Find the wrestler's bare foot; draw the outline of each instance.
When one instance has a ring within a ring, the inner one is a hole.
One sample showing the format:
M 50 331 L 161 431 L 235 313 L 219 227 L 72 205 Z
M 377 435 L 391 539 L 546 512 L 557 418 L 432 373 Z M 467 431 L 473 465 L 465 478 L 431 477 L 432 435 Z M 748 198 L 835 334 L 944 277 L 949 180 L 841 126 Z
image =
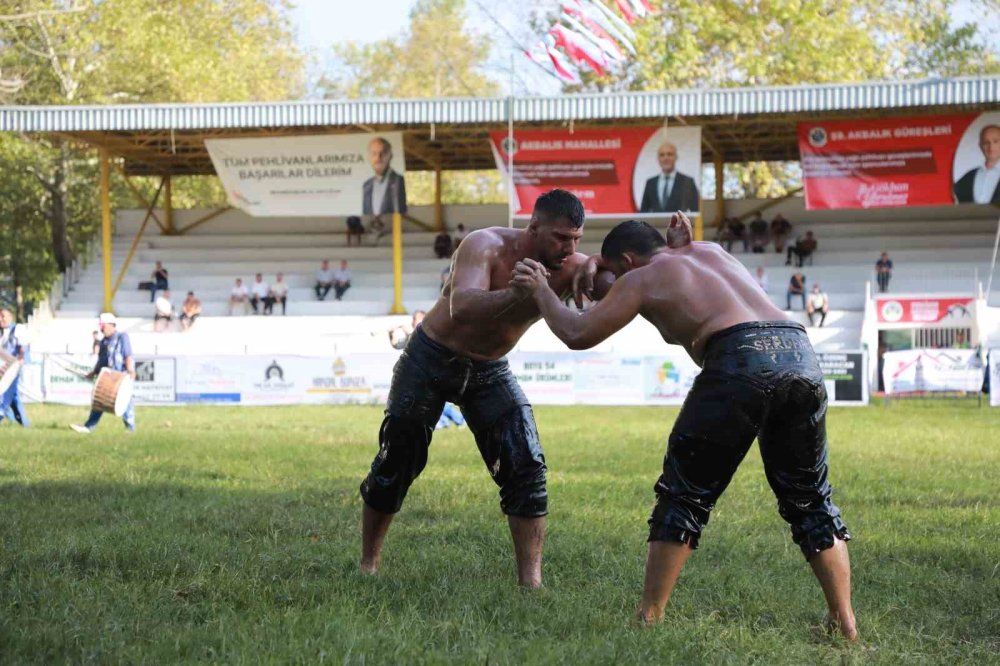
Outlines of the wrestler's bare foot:
M 663 608 L 645 608 L 641 605 L 637 610 L 633 618 L 636 625 L 643 627 L 653 626 L 661 622 L 663 618 L 664 614 Z
M 831 634 L 838 634 L 848 641 L 854 642 L 858 640 L 858 633 L 855 618 L 852 612 L 845 616 L 839 613 L 829 612 L 825 620 L 825 628 Z
M 363 559 L 360 564 L 360 573 L 367 575 L 373 575 L 377 573 L 380 565 L 379 557 L 372 560 L 367 560 Z

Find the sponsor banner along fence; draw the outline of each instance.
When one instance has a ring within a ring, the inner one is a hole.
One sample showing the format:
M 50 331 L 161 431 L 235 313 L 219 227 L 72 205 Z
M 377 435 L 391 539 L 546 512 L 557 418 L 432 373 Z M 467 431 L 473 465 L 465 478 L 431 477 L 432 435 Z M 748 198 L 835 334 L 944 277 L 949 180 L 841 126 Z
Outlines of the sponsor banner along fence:
M 205 143 L 216 171 L 225 189 L 230 204 L 254 216 L 314 216 L 384 214 L 406 211 L 404 138 L 401 132 L 372 133 L 238 139 L 207 139 Z M 376 171 L 383 177 L 376 180 Z
M 978 114 L 809 122 L 798 123 L 798 140 L 807 209 L 872 208 L 969 203 L 1000 203 L 1000 185 L 990 180 L 996 187 L 986 187 L 978 175 L 988 161 L 992 166 L 1000 155 L 1000 111 Z
M 932 326 L 939 325 L 952 327 L 971 326 L 974 322 L 973 312 L 975 299 L 971 297 L 943 297 L 929 295 L 925 296 L 908 296 L 876 297 L 876 320 L 881 324 L 909 324 L 919 326 Z
M 984 378 L 984 370 L 981 357 L 976 350 L 954 349 L 914 349 L 910 350 L 888 352 L 884 353 L 883 377 L 885 390 L 888 395 L 910 393 L 939 392 L 977 392 L 981 390 Z
M 499 171 L 507 175 L 508 152 L 512 147 L 515 192 L 515 215 L 530 216 L 536 197 L 553 188 L 567 189 L 580 198 L 588 214 L 623 215 L 637 213 L 697 212 L 700 208 L 701 178 L 701 130 L 698 126 L 673 127 L 652 126 L 566 130 L 537 130 L 515 131 L 513 147 L 505 132 L 492 132 L 489 138 Z M 669 182 L 659 180 L 665 168 L 672 174 Z
M 258 405 L 305 404 L 385 404 L 398 352 L 320 357 L 277 355 L 148 357 L 137 356 L 136 403 L 141 405 L 194 403 Z M 660 354 L 635 356 L 584 352 L 514 353 L 509 356 L 510 367 L 531 401 L 536 404 L 681 405 L 700 371 L 681 347 L 669 346 Z M 96 357 L 84 355 L 45 355 L 28 364 L 22 374 L 22 392 L 27 400 L 79 405 L 90 405 L 92 383 L 80 377 L 92 370 Z M 834 354 L 818 354 L 827 380 L 828 393 L 833 404 L 867 404 L 868 397 L 862 352 L 842 352 Z

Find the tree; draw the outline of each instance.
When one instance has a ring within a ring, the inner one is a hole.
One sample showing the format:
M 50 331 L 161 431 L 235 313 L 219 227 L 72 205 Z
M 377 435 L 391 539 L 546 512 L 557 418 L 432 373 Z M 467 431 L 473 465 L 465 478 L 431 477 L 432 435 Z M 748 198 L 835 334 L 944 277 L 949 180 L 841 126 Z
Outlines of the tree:
M 372 98 L 414 98 L 464 96 L 496 96 L 500 87 L 484 71 L 490 52 L 490 41 L 486 35 L 470 30 L 466 23 L 466 0 L 418 0 L 411 12 L 409 26 L 399 35 L 370 44 L 345 43 L 334 46 L 336 68 L 320 81 L 320 90 L 325 97 Z M 480 172 L 445 172 L 442 177 L 442 200 L 446 202 L 502 202 L 507 200 L 499 188 L 501 177 L 495 170 Z M 434 174 L 413 172 L 407 179 L 408 197 L 411 203 L 429 203 L 433 201 Z
M 659 12 L 635 23 L 637 55 L 623 68 L 601 77 L 585 72 L 582 86 L 566 86 L 564 90 L 662 90 L 687 88 L 780 85 L 863 81 L 994 73 L 1000 71 L 1000 44 L 993 35 L 983 34 L 975 24 L 954 24 L 957 0 L 683 0 L 658 0 Z M 728 184 L 739 184 L 744 196 L 760 193 L 781 194 L 796 184 L 797 169 L 775 169 L 761 163 L 731 166 Z M 985 6 L 998 0 L 978 0 Z
M 175 0 L 165 3 L 158 0 L 0 0 L 0 92 L 8 104 L 97 104 L 170 101 L 177 102 L 283 99 L 302 95 L 304 83 L 303 58 L 296 47 L 287 14 L 287 1 L 247 0 Z M 94 154 L 59 138 L 32 139 L 29 151 L 15 150 L 8 141 L 3 145 L 18 161 L 9 168 L 32 175 L 41 189 L 38 197 L 50 235 L 51 256 L 59 270 L 65 270 L 73 260 L 79 240 L 91 236 L 97 221 L 93 204 L 96 185 Z

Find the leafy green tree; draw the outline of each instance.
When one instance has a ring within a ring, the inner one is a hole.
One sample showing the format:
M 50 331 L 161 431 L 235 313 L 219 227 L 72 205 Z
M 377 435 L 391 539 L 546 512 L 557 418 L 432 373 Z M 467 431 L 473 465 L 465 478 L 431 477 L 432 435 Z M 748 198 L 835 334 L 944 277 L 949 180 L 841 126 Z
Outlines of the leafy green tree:
M 566 86 L 564 90 L 657 90 L 710 87 L 753 86 L 845 82 L 994 73 L 1000 71 L 1000 41 L 972 23 L 954 24 L 956 0 L 654 0 L 659 12 L 635 23 L 637 56 L 629 60 L 627 66 L 601 77 L 585 72 L 581 86 Z M 798 169 L 753 162 L 746 165 L 727 165 L 726 190 L 731 196 L 779 195 L 798 185 Z M 978 0 L 979 6 L 997 8 L 997 0 Z
M 304 61 L 295 43 L 288 15 L 289 3 L 284 0 L 171 0 L 0 0 L 0 100 L 15 104 L 99 104 L 166 101 L 179 102 L 288 99 L 301 96 L 304 91 Z M 81 239 L 90 237 L 99 221 L 96 214 L 96 164 L 93 151 L 60 138 L 22 137 L 32 145 L 22 151 L 8 140 L 1 145 L 11 171 L 32 176 L 40 190 L 31 200 L 38 207 L 50 236 L 50 255 L 57 269 L 64 270 L 72 261 Z M 186 190 L 184 184 L 175 190 L 175 201 L 217 196 L 217 186 L 201 183 Z M 122 200 L 123 187 L 115 189 L 115 201 L 132 202 L 131 196 Z
M 488 37 L 470 29 L 467 24 L 465 0 L 418 0 L 411 12 L 409 26 L 398 35 L 369 44 L 345 43 L 334 46 L 336 68 L 321 80 L 320 89 L 324 97 L 373 98 L 414 98 L 464 96 L 496 96 L 500 86 L 485 73 L 491 45 Z M 502 178 L 495 170 L 485 171 L 445 171 L 442 176 L 442 200 L 446 203 L 492 203 L 507 201 L 500 185 Z M 434 173 L 411 172 L 407 177 L 408 197 L 411 203 L 433 203 Z

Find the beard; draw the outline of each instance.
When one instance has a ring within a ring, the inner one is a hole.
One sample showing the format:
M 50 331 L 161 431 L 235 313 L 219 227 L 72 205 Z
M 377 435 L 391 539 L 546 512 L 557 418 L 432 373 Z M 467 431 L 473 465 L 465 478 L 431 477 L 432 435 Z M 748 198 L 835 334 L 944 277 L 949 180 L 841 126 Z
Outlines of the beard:
M 550 271 L 557 271 L 561 270 L 567 257 L 565 256 L 559 257 L 541 256 L 538 261 Z

